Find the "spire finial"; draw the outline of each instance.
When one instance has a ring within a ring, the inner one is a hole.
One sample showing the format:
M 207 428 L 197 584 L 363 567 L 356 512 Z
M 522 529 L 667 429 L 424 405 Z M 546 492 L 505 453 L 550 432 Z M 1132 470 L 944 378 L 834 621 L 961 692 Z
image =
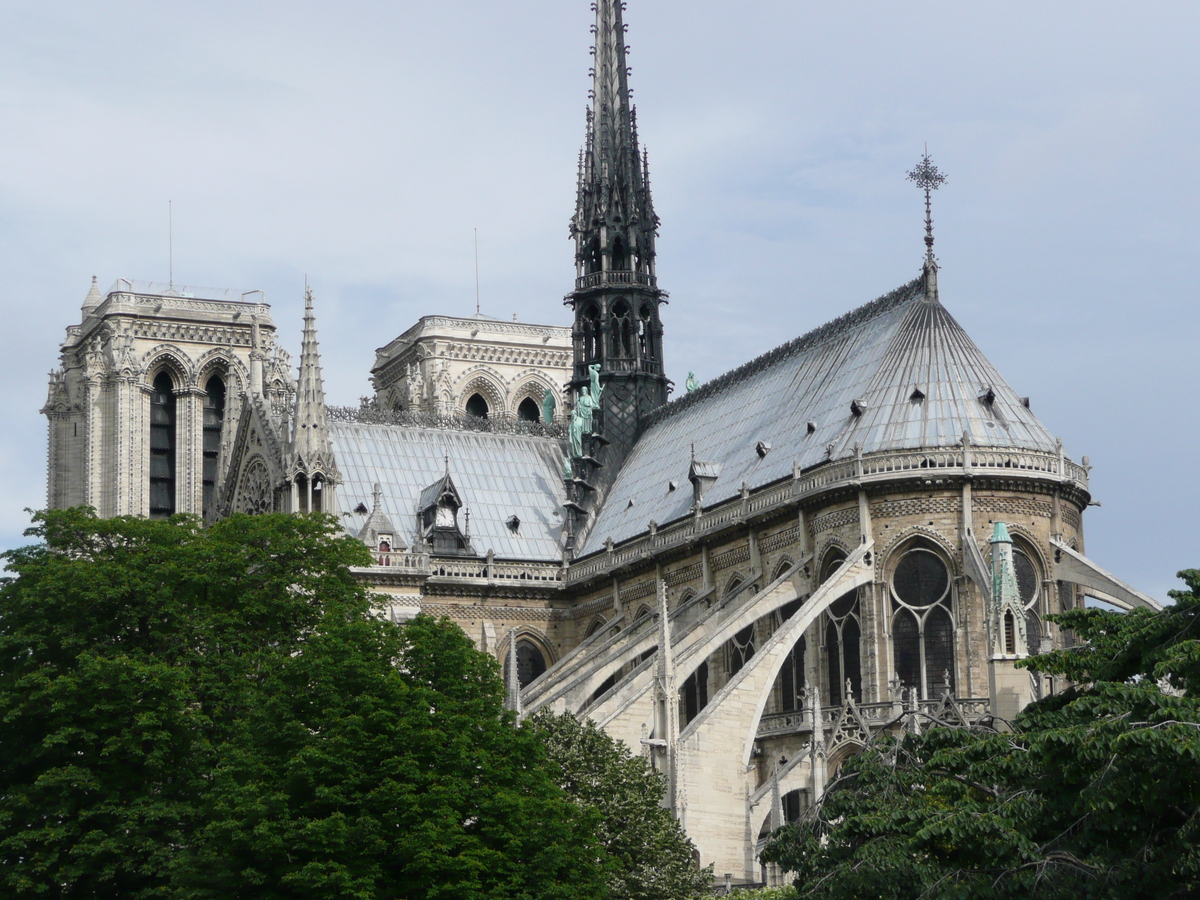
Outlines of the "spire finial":
M 934 243 L 931 210 L 931 192 L 937 189 L 946 182 L 946 176 L 933 164 L 926 145 L 925 151 L 918 165 L 906 174 L 908 179 L 924 190 L 926 215 L 926 228 L 925 243 L 927 248 L 926 255 L 926 261 L 934 262 L 933 249 Z

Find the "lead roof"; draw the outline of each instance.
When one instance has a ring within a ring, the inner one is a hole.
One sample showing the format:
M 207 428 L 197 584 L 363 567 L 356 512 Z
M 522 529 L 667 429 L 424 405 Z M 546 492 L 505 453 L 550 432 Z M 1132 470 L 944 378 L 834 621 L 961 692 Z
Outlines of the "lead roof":
M 618 543 L 645 532 L 651 519 L 661 525 L 688 514 L 693 499 L 688 492 L 669 490 L 669 482 L 686 478 L 693 458 L 720 465 L 720 476 L 703 497 L 707 507 L 739 495 L 743 483 L 752 490 L 791 475 L 795 461 L 802 470 L 853 455 L 857 443 L 864 453 L 955 446 L 966 432 L 975 445 L 1055 452 L 1057 443 L 935 297 L 927 294 L 921 277 L 894 291 L 772 351 L 658 410 L 622 467 L 579 555 L 600 551 L 609 537 Z M 774 448 L 762 456 L 755 449 L 761 440 Z M 990 390 L 995 398 L 989 404 L 982 398 Z
M 329 433 L 341 479 L 338 496 L 343 511 L 369 504 L 375 481 L 381 485 L 381 507 L 410 547 L 417 541 L 417 513 L 423 489 L 442 480 L 447 468 L 468 513 L 471 544 L 483 554 L 490 549 L 501 559 L 561 561 L 562 506 L 566 499 L 561 478 L 563 452 L 557 439 L 534 436 L 470 432 L 407 426 L 331 422 Z M 343 516 L 347 533 L 358 534 L 368 516 L 349 512 Z M 514 514 L 521 522 L 515 533 L 504 524 Z M 466 515 L 459 511 L 460 528 L 467 525 Z

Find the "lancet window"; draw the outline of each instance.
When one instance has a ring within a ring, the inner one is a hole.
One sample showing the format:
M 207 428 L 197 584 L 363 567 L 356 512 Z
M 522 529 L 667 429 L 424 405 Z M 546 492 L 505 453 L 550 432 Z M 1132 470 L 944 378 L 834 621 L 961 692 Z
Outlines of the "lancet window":
M 828 608 L 825 632 L 825 648 L 829 689 L 829 701 L 831 705 L 839 705 L 844 701 L 847 684 L 855 697 L 861 701 L 861 634 L 858 590 L 854 589 L 836 599 Z M 844 562 L 846 556 L 838 551 L 826 558 L 822 571 L 822 583 L 828 579 Z
M 947 565 L 939 555 L 930 549 L 918 546 L 911 549 L 902 556 L 894 571 L 890 586 L 893 614 L 892 625 L 895 671 L 903 686 L 918 688 L 921 698 L 929 698 L 935 695 L 937 687 L 943 684 L 953 690 L 954 668 L 954 630 L 951 580 Z
M 150 397 L 150 438 L 149 459 L 150 481 L 150 517 L 155 518 L 164 518 L 176 513 L 176 439 L 177 423 L 176 400 L 172 379 L 168 373 L 160 372 L 154 380 Z
M 203 403 L 202 422 L 203 461 L 202 466 L 202 510 L 205 517 L 211 516 L 214 511 L 214 505 L 221 436 L 226 406 L 226 387 L 224 379 L 219 375 L 213 375 L 206 383 Z

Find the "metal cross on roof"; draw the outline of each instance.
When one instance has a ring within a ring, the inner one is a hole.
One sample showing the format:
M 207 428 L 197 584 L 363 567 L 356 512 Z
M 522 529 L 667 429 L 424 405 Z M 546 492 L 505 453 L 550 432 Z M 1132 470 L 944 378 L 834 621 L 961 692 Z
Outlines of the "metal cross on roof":
M 908 179 L 924 190 L 926 215 L 926 231 L 925 242 L 927 249 L 927 259 L 933 260 L 933 233 L 931 211 L 931 191 L 935 190 L 947 181 L 946 177 L 932 162 L 931 158 L 926 149 L 918 165 L 906 174 Z

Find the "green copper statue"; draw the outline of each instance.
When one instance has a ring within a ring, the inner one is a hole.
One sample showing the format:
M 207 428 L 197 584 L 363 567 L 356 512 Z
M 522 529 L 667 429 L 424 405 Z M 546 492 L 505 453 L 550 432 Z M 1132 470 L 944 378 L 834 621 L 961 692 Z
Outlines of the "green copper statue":
M 556 410 L 556 400 L 551 390 L 546 388 L 542 404 L 542 420 L 545 425 L 553 424 Z
M 563 462 L 563 478 L 568 481 L 573 480 L 574 475 L 571 463 L 570 457 L 564 457 Z
M 587 386 L 581 388 L 576 401 L 569 429 L 570 444 L 573 458 L 580 458 L 584 456 L 582 443 L 584 434 L 590 432 L 592 428 L 592 417 L 597 405 Z
M 686 390 L 688 394 L 694 391 L 700 386 L 693 371 L 689 371 L 686 383 Z
M 596 364 L 591 364 L 588 368 L 590 380 L 591 393 L 594 403 L 594 408 L 598 408 L 601 397 L 604 389 L 600 385 L 599 380 L 600 366 L 597 362 Z

